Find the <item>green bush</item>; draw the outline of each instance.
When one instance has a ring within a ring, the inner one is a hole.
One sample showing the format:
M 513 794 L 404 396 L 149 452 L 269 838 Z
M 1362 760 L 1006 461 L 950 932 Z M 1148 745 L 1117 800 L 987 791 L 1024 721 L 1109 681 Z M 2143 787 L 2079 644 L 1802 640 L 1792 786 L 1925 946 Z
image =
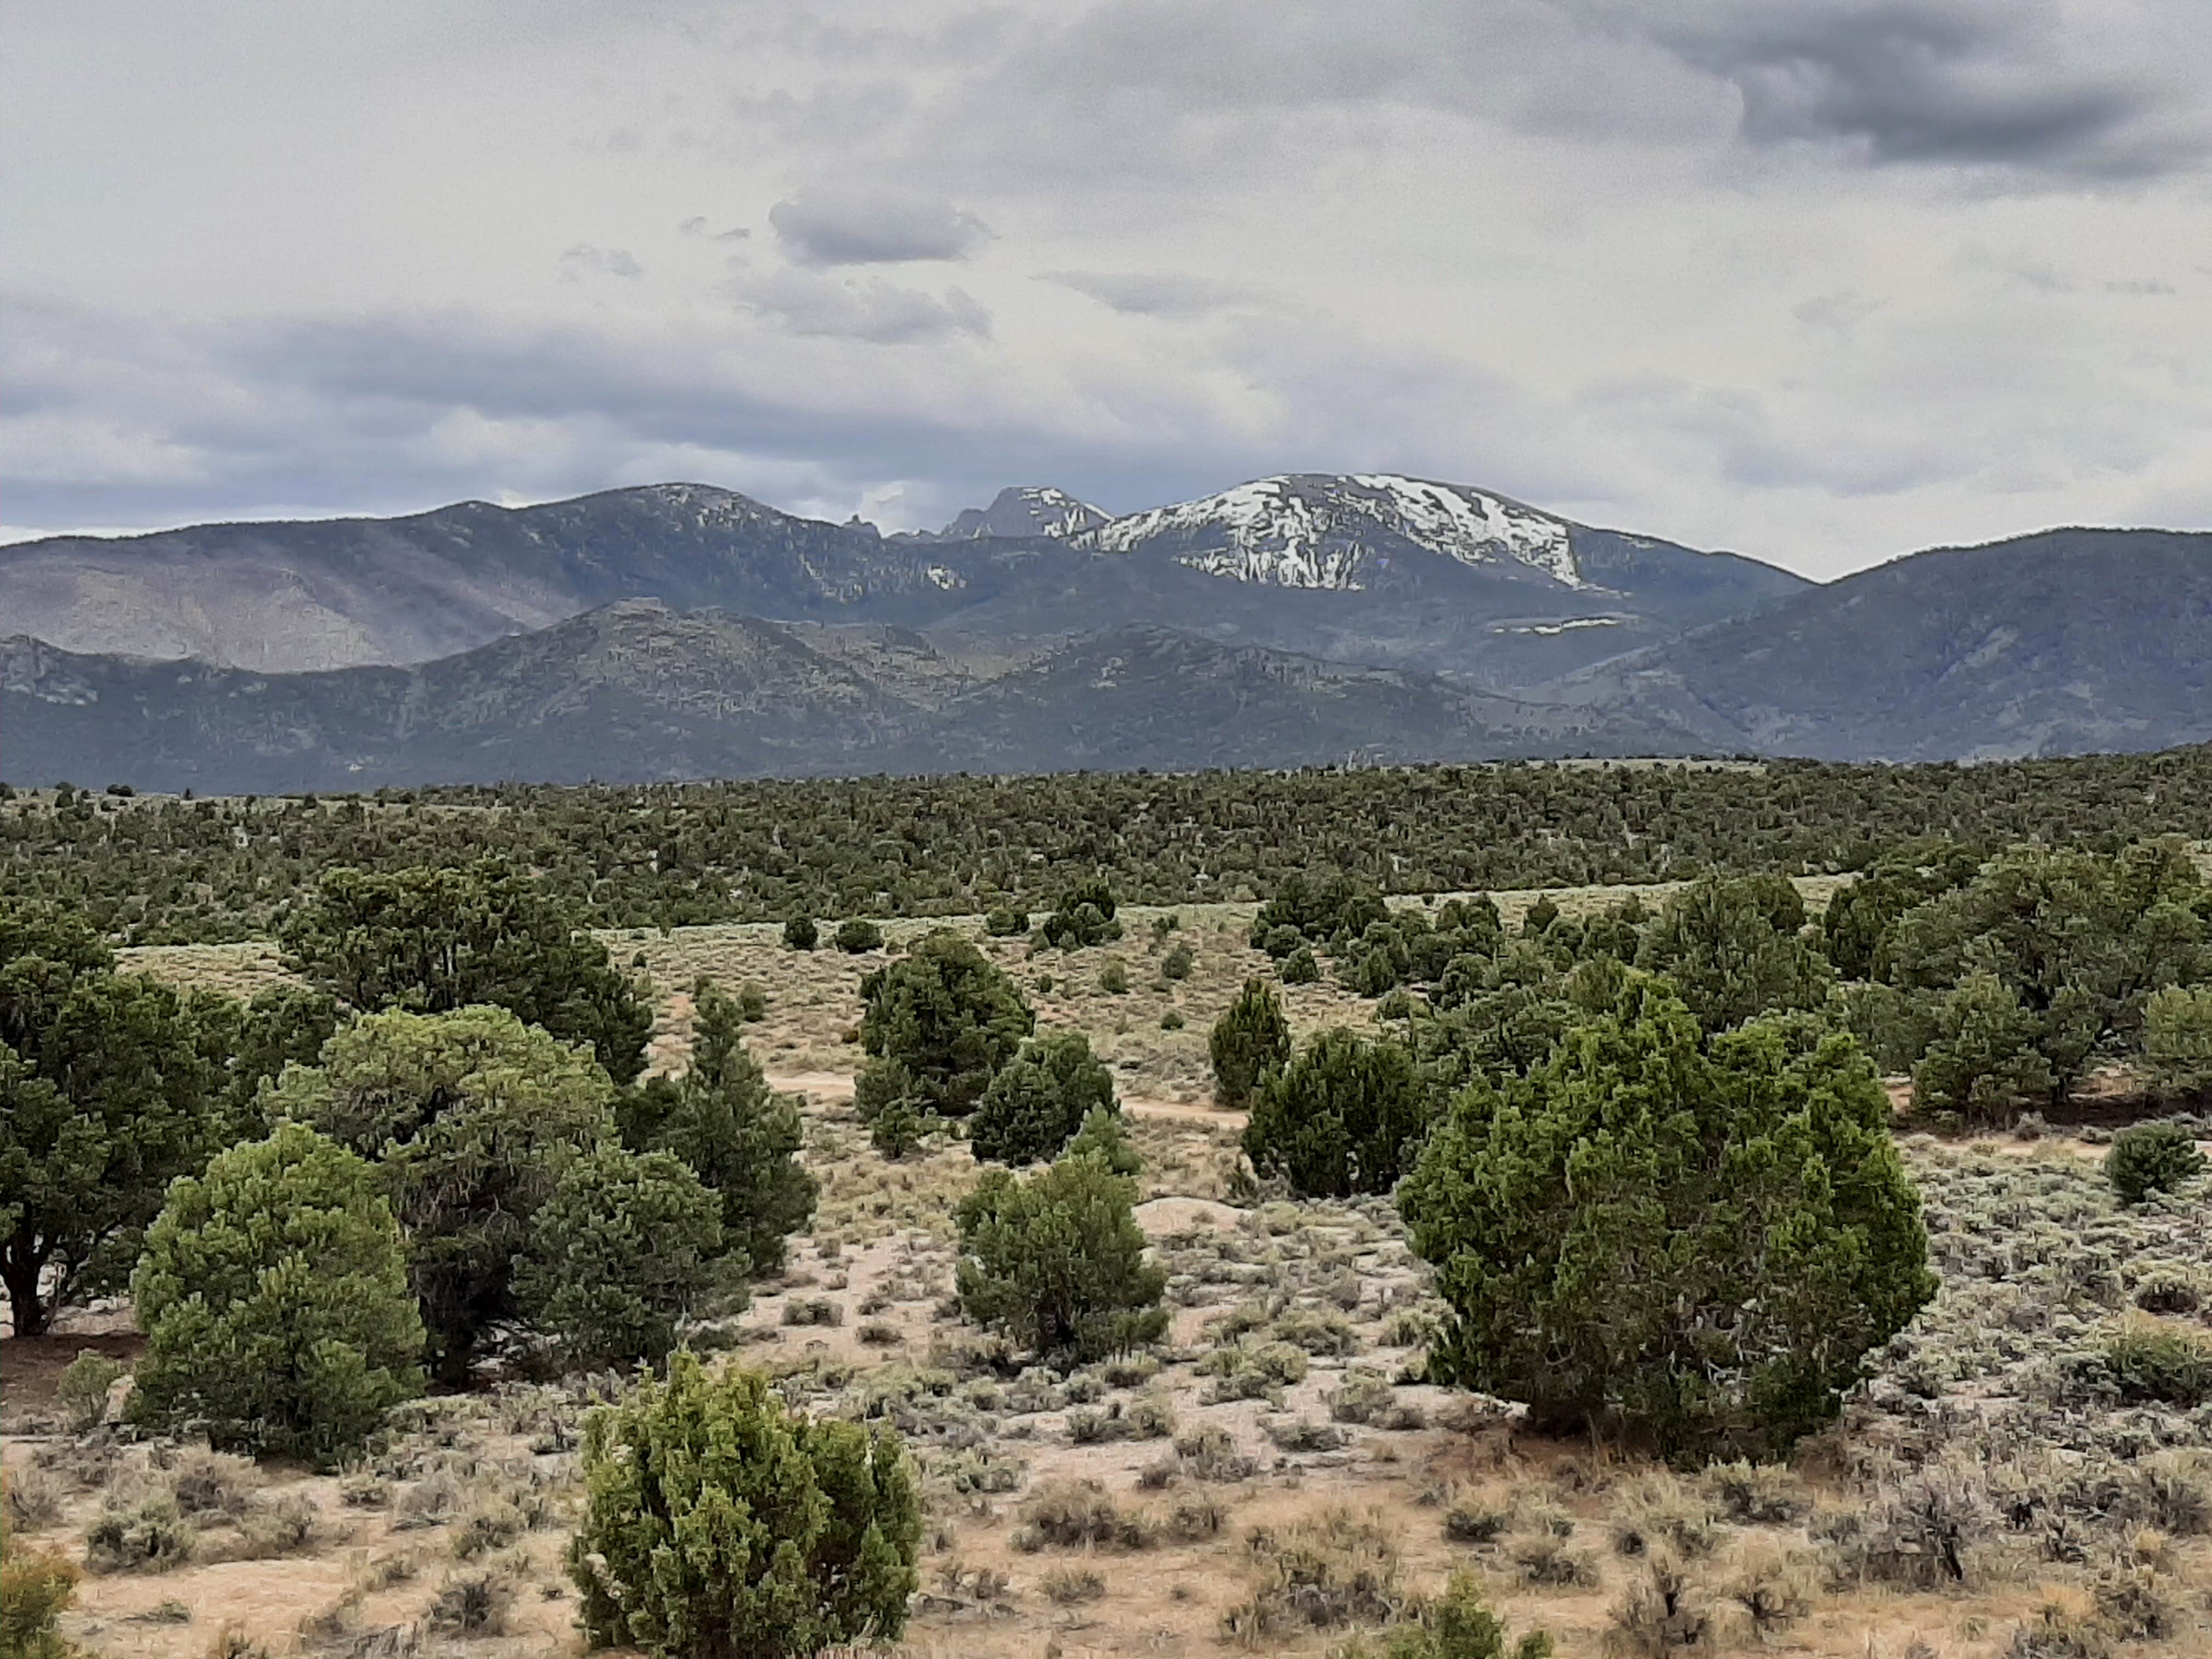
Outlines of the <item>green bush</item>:
M 1778 1010 L 1819 1008 L 1825 1000 L 1833 975 L 1826 957 L 1796 935 L 1803 916 L 1802 902 L 1785 881 L 1786 898 L 1775 889 L 1775 878 L 1754 877 L 1735 880 L 1703 879 L 1673 896 L 1641 939 L 1637 964 L 1667 976 L 1707 1031 L 1721 1030 Z
M 1480 1579 L 1472 1571 L 1455 1570 L 1442 1595 L 1417 1606 L 1413 1619 L 1392 1624 L 1382 1632 L 1379 1649 L 1357 1639 L 1341 1650 L 1341 1659 L 1551 1659 L 1554 1648 L 1548 1634 L 1540 1631 L 1527 1632 L 1516 1642 L 1510 1642 L 1506 1625 L 1487 1605 Z
M 521 1319 L 514 1288 L 514 1267 L 531 1241 L 534 1217 L 571 1157 L 617 1139 L 612 1085 L 587 1048 L 567 1046 L 500 1007 L 477 1006 L 432 1016 L 396 1012 L 366 1017 L 341 1030 L 325 1046 L 320 1066 L 288 1070 L 269 1097 L 276 1114 L 313 1124 L 352 1151 L 381 1162 L 398 1218 L 409 1237 L 410 1276 L 418 1297 L 434 1374 L 448 1383 L 465 1382 L 485 1336 Z
M 1286 986 L 1317 983 L 1322 976 L 1318 959 L 1310 947 L 1300 945 L 1283 959 L 1279 972 L 1280 981 Z
M 703 980 L 696 987 L 693 1046 L 689 1068 L 679 1079 L 655 1078 L 623 1097 L 617 1108 L 623 1142 L 635 1152 L 666 1151 L 684 1161 L 719 1198 L 724 1248 L 743 1252 L 754 1273 L 774 1272 L 784 1263 L 787 1237 L 805 1228 L 814 1212 L 819 1183 L 797 1160 L 805 1132 L 795 1103 L 772 1091 L 761 1068 L 742 1046 L 742 1007 Z
M 2008 1127 L 2025 1107 L 2049 1101 L 2053 1082 L 2051 1066 L 2037 1048 L 2040 1023 L 2024 1007 L 2017 993 L 1992 974 L 1971 974 L 1929 1009 L 1930 1038 L 1913 1070 L 1913 1110 L 1923 1113 L 1950 1112 L 1972 1123 Z
M 1042 923 L 1041 932 L 1047 945 L 1070 950 L 1092 946 L 1121 938 L 1124 928 L 1116 915 L 1117 903 L 1110 887 L 1103 879 L 1091 878 L 1079 883 L 1063 896 L 1057 908 Z
M 667 1152 L 635 1153 L 611 1145 L 573 1159 L 537 1215 L 532 1248 L 516 1268 L 516 1293 L 530 1324 L 552 1338 L 562 1361 L 573 1371 L 659 1362 L 674 1345 L 678 1322 L 690 1313 L 707 1288 L 723 1238 L 719 1201 L 686 1164 Z
M 160 1210 L 170 1179 L 195 1170 L 224 1136 L 218 1068 L 210 1063 L 205 1003 L 233 1006 L 225 999 L 186 999 L 148 977 L 113 972 L 113 953 L 85 917 L 44 902 L 0 896 L 0 1270 L 17 1335 L 42 1335 L 57 1311 L 126 1279 L 144 1228 Z M 23 888 L 40 884 L 27 872 Z
M 1088 1037 L 1081 1033 L 1055 1033 L 1026 1042 L 1015 1059 L 992 1078 L 969 1126 L 969 1145 L 975 1159 L 1020 1165 L 1057 1157 L 1094 1108 L 1113 1109 L 1115 1103 L 1112 1073 L 1092 1054 Z
M 1247 979 L 1238 996 L 1212 1028 L 1209 1044 L 1217 1098 L 1224 1107 L 1246 1108 L 1264 1076 L 1288 1061 L 1291 1051 L 1290 1030 L 1279 999 L 1263 980 Z
M 886 1431 L 791 1415 L 764 1377 L 739 1370 L 711 1378 L 693 1356 L 676 1355 L 665 1383 L 647 1380 L 586 1419 L 582 1455 L 588 1509 L 569 1549 L 569 1570 L 581 1593 L 581 1623 L 594 1644 L 635 1646 L 653 1659 L 795 1659 L 836 1644 L 898 1639 L 915 1589 L 922 1519 L 912 1472 L 897 1438 Z
M 1034 1029 L 1035 1018 L 1013 982 L 970 941 L 946 929 L 927 934 L 905 957 L 865 977 L 860 1042 L 873 1060 L 856 1083 L 856 1101 L 865 1117 L 891 1098 L 911 1095 L 919 1110 L 945 1116 L 963 1116 L 973 1111 L 994 1074 L 1011 1060 Z
M 104 1421 L 110 1394 L 115 1382 L 128 1370 L 126 1366 L 95 1350 L 82 1350 L 58 1379 L 57 1401 L 71 1432 L 84 1433 Z
M 2156 1402 L 2191 1410 L 2212 1398 L 2212 1340 L 2197 1332 L 2149 1319 L 2131 1319 L 2104 1345 L 2103 1362 L 2124 1403 Z
M 1777 1449 L 1831 1418 L 1868 1353 L 1905 1327 L 1935 1291 L 1920 1204 L 1887 1133 L 1888 1099 L 1850 1037 L 1832 1034 L 1808 1046 L 1803 1033 L 1762 1021 L 1705 1042 L 1698 1022 L 1662 980 L 1629 986 L 1617 1012 L 1575 1027 L 1528 1075 L 1474 1085 L 1431 1137 L 1398 1196 L 1416 1251 L 1437 1267 L 1437 1285 L 1453 1316 L 1430 1350 L 1430 1376 L 1529 1403 L 1540 1424 L 1580 1429 L 1620 1425 L 1672 1453 Z
M 1108 962 L 1098 970 L 1097 981 L 1100 989 L 1108 994 L 1119 995 L 1126 994 L 1130 986 L 1126 966 L 1117 959 Z
M 73 1565 L 57 1552 L 27 1553 L 0 1516 L 0 1659 L 69 1659 L 78 1651 L 58 1632 L 58 1620 L 74 1598 L 80 1574 Z
M 787 948 L 800 951 L 811 951 L 817 947 L 819 941 L 819 929 L 814 917 L 802 914 L 790 918 L 783 924 L 781 934 L 782 942 Z
M 881 949 L 884 944 L 884 934 L 879 926 L 872 921 L 855 918 L 841 922 L 833 937 L 833 943 L 839 951 L 848 954 L 860 954 Z
M 2157 1122 L 2135 1126 L 2119 1132 L 2107 1152 L 2103 1165 L 2106 1178 L 2123 1203 L 2132 1206 L 2142 1202 L 2153 1192 L 2169 1192 L 2203 1173 L 2207 1161 L 2191 1131 L 2176 1122 Z
M 873 1115 L 870 1125 L 872 1146 L 880 1154 L 891 1161 L 900 1161 L 915 1149 L 931 1127 L 934 1120 L 924 1115 L 910 1095 L 900 1094 L 883 1105 Z
M 152 1229 L 131 1285 L 135 1310 L 149 1336 L 129 1407 L 134 1419 L 170 1430 L 196 1421 L 216 1449 L 302 1457 L 325 1466 L 360 1449 L 391 1406 L 421 1392 L 423 1331 L 409 1288 L 402 1237 L 376 1172 L 367 1163 L 302 1125 L 285 1122 L 267 1139 L 239 1146 L 212 1159 L 203 1177 L 178 1181 Z
M 988 1170 L 956 1212 L 963 1251 L 955 1275 L 959 1300 L 967 1316 L 1030 1352 L 1088 1361 L 1155 1340 L 1166 1328 L 1167 1315 L 1160 1304 L 1167 1275 L 1143 1261 L 1147 1243 L 1133 1214 L 1136 1182 L 1115 1170 L 1111 1147 L 1095 1145 L 1071 1152 L 1044 1170 L 1024 1179 L 1000 1168 Z
M 1188 979 L 1194 966 L 1194 953 L 1188 942 L 1178 941 L 1162 956 L 1160 971 L 1163 977 L 1170 981 L 1178 981 Z
M 1012 937 L 1026 933 L 1029 927 L 1029 918 L 1025 911 L 1012 905 L 1000 905 L 993 908 L 987 915 L 985 920 L 986 933 L 992 937 Z
M 1318 1035 L 1286 1066 L 1265 1075 L 1252 1102 L 1242 1146 L 1257 1172 L 1284 1176 L 1300 1196 L 1344 1198 L 1357 1194 L 1386 1194 L 1396 1185 L 1428 1124 L 1426 1099 L 1410 1055 L 1401 1044 L 1337 1028 Z
M 2197 1099 L 2212 1087 L 2212 986 L 2172 987 L 2153 994 L 2145 1003 L 2142 1037 L 2144 1057 L 2160 1091 L 2170 1096 Z

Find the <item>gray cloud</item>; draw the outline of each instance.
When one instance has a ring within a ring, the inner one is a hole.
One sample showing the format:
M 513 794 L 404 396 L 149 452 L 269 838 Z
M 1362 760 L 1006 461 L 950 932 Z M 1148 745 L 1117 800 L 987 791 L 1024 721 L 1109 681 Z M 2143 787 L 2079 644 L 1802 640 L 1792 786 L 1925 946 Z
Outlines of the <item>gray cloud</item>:
M 732 296 L 752 313 L 794 335 L 807 337 L 846 339 L 883 344 L 906 344 L 957 337 L 985 338 L 991 333 L 989 315 L 963 289 L 948 288 L 941 296 L 892 284 L 878 276 L 855 280 L 798 268 L 787 268 L 765 276 L 741 277 L 732 284 Z
M 1109 272 L 1064 270 L 1042 273 L 1039 279 L 1081 293 L 1123 314 L 1183 319 L 1207 316 L 1228 310 L 1253 308 L 1270 303 L 1265 290 L 1249 285 L 1181 272 Z
M 341 52 L 316 9 L 210 0 L 204 27 L 173 40 L 155 0 L 112 0 L 98 9 L 31 8 L 0 61 L 0 134 L 13 227 L 0 321 L 0 517 L 40 527 L 420 507 L 462 495 L 542 497 L 657 477 L 695 477 L 837 519 L 883 501 L 928 524 L 1014 480 L 1054 482 L 1114 508 L 1146 506 L 1284 468 L 1396 468 L 1480 483 L 1589 520 L 1771 556 L 1823 574 L 1916 544 L 1985 538 L 2051 522 L 2204 520 L 2212 240 L 2200 175 L 2212 10 L 2203 0 L 768 0 L 754 6 L 397 0 L 363 11 Z M 392 141 L 363 148 L 315 118 L 343 100 Z M 160 54 L 106 52 L 112 39 L 162 40 Z
M 642 276 L 643 269 L 633 255 L 623 249 L 602 249 L 588 244 L 578 244 L 567 248 L 560 259 L 565 274 L 571 281 L 582 273 L 607 275 L 634 281 Z
M 823 266 L 964 259 L 989 239 L 991 233 L 981 219 L 944 201 L 921 200 L 876 191 L 817 188 L 799 192 L 776 204 L 768 216 L 787 253 L 804 264 Z
M 2163 57 L 2155 29 L 2118 42 L 2100 36 L 2089 8 L 2033 0 L 1710 0 L 1638 15 L 1637 27 L 1735 88 L 1741 100 L 1741 135 L 1753 145 L 1832 144 L 1875 165 L 1917 164 L 2015 169 L 2089 178 L 2129 179 L 2197 164 L 2207 152 L 2200 96 Z

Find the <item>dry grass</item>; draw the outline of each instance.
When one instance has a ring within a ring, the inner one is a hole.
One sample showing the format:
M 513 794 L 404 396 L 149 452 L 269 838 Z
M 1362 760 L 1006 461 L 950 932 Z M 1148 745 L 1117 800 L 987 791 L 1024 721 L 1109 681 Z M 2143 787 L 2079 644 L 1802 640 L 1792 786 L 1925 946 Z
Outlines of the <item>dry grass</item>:
M 2212 1423 L 2179 1411 L 2100 1403 L 2063 1370 L 2138 1305 L 2199 1327 L 2212 1297 L 2212 1242 L 2182 1209 L 2120 1216 L 2073 1144 L 1905 1149 L 1929 1192 L 1945 1293 L 1879 1369 L 1852 1417 L 1789 1469 L 1743 1464 L 1674 1474 L 1597 1447 L 1535 1439 L 1503 1407 L 1407 1382 L 1441 1308 L 1387 1203 L 1224 1203 L 1239 1123 L 1207 1101 L 1206 1030 L 1245 976 L 1271 966 L 1243 943 L 1254 906 L 1183 907 L 1164 943 L 1138 909 L 1118 945 L 1066 956 L 1001 939 L 984 947 L 1031 987 L 1042 1024 L 1085 1030 L 1114 1067 L 1146 1169 L 1140 1219 L 1168 1275 L 1174 1326 L 1160 1352 L 1067 1373 L 1027 1370 L 951 1313 L 952 1206 L 977 1175 L 964 1144 L 939 1140 L 896 1164 L 876 1156 L 850 1109 L 858 978 L 884 958 L 784 951 L 773 927 L 693 929 L 611 939 L 619 962 L 641 953 L 662 999 L 655 1063 L 681 1066 L 695 975 L 766 994 L 748 1041 L 775 1078 L 805 1097 L 806 1159 L 824 1182 L 820 1212 L 780 1278 L 702 1341 L 774 1373 L 799 1407 L 890 1423 L 915 1447 L 928 1515 L 921 1601 L 903 1650 L 913 1659 L 1020 1659 L 1249 1650 L 1319 1658 L 1379 1625 L 1413 1617 L 1456 1570 L 1471 1570 L 1513 1630 L 1547 1629 L 1562 1656 L 1781 1650 L 1831 1659 L 2021 1659 L 2088 1652 L 2132 1659 L 2212 1650 Z M 121 1443 L 111 1432 L 4 1442 L 10 1520 L 83 1558 L 106 1511 L 191 1541 L 86 1580 L 71 1633 L 115 1659 L 198 1659 L 226 1628 L 251 1650 L 512 1659 L 577 1650 L 559 1559 L 574 1505 L 578 1392 L 516 1386 L 421 1406 L 374 1462 L 331 1478 Z M 0 1349 L 11 1410 L 55 1431 L 54 1377 L 88 1337 Z M 250 946 L 133 955 L 157 972 L 266 976 L 273 963 Z M 1287 998 L 1297 1029 L 1371 1019 L 1373 1006 L 1323 982 Z M 1192 947 L 1188 978 L 1164 978 L 1158 958 L 1176 942 Z M 1622 896 L 1590 889 L 1553 896 L 1571 915 Z M 1536 895 L 1498 895 L 1510 925 Z M 1128 991 L 1100 988 L 1109 962 L 1121 963 Z M 890 923 L 894 942 L 937 924 Z M 127 1333 L 97 1339 L 127 1360 Z

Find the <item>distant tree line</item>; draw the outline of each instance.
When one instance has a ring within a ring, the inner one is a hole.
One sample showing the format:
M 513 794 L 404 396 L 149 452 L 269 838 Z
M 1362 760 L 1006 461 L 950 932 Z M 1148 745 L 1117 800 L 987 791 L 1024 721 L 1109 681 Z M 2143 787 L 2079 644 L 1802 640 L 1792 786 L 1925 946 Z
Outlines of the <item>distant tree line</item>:
M 1538 763 L 1255 773 L 966 777 L 561 788 L 519 786 L 386 791 L 365 797 L 185 799 L 80 791 L 0 792 L 0 884 L 67 902 L 118 944 L 212 942 L 269 936 L 326 870 L 460 867 L 491 857 L 565 901 L 597 927 L 997 912 L 1008 933 L 1043 912 L 1054 939 L 1085 943 L 1115 926 L 1098 895 L 1144 904 L 1275 896 L 1288 878 L 1315 868 L 1336 872 L 1384 895 L 1863 870 L 1911 842 L 1942 837 L 1982 858 L 2024 842 L 2106 853 L 2148 836 L 2200 836 L 2212 821 L 2212 750 L 2189 749 L 2142 756 L 1903 767 L 1783 762 L 1735 765 Z

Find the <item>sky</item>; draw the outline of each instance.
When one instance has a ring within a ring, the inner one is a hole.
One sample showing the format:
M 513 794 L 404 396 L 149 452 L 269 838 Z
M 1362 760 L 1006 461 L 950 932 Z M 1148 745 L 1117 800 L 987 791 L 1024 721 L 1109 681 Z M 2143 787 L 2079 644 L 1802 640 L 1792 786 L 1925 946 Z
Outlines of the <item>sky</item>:
M 932 527 L 1008 483 L 1050 483 L 1127 512 L 1281 471 L 1391 471 L 1479 485 L 1583 521 L 1754 555 L 1824 580 L 1911 550 L 2078 523 L 2212 529 L 2212 5 L 2191 0 L 67 0 L 0 14 L 0 538 L 241 518 L 408 512 L 469 496 L 514 504 L 668 478 L 720 484 L 810 515 Z

